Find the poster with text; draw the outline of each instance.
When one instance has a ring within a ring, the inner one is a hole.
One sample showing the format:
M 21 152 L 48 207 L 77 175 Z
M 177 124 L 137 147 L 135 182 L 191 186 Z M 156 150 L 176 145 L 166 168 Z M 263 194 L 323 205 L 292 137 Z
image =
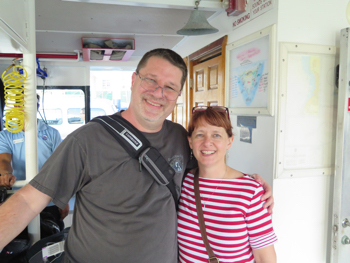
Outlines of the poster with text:
M 229 87 L 229 108 L 268 108 L 269 67 L 269 35 L 265 36 L 232 49 L 230 52 Z

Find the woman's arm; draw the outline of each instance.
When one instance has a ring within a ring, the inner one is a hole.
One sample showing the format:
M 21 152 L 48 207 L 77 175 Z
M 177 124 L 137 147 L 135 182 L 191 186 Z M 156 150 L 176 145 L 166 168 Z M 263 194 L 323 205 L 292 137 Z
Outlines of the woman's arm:
M 258 249 L 253 249 L 253 253 L 254 257 L 256 263 L 275 263 L 277 262 L 276 255 L 274 247 L 274 245 L 272 245 Z

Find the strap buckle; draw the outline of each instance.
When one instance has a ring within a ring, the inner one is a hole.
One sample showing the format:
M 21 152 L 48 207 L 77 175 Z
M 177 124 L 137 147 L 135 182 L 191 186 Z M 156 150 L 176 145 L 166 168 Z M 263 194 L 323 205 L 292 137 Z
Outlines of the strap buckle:
M 213 262 L 210 260 L 216 260 L 217 263 L 219 263 L 219 259 L 215 256 L 208 259 L 208 261 L 210 263 L 215 263 L 215 261 Z

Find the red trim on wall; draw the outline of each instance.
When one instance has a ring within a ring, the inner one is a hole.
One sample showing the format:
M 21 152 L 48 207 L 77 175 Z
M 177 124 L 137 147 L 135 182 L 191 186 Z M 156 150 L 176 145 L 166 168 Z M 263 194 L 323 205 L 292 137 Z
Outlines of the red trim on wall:
M 63 54 L 37 54 L 36 57 L 39 58 L 59 59 L 77 59 L 78 57 L 78 55 L 77 54 L 73 55 Z M 23 56 L 23 54 L 15 53 L 0 53 L 0 57 L 18 58 L 22 58 Z

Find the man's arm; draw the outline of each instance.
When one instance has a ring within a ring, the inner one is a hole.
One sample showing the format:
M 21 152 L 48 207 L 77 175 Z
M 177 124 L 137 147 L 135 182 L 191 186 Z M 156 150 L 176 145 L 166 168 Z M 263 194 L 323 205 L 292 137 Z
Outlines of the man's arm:
M 271 186 L 265 182 L 265 181 L 261 176 L 257 174 L 254 174 L 250 176 L 259 183 L 261 184 L 265 192 L 266 193 L 262 196 L 261 200 L 264 201 L 266 200 L 265 204 L 262 206 L 265 208 L 267 208 L 269 213 L 272 214 L 274 205 L 274 198 L 273 198 Z
M 15 181 L 16 181 L 16 177 L 12 174 L 13 170 L 11 163 L 12 157 L 10 153 L 1 153 L 0 156 L 0 175 L 1 173 L 0 180 L 0 186 L 4 186 L 7 188 L 11 188 Z
M 45 208 L 51 200 L 51 197 L 41 192 L 32 186 L 28 184 L 19 190 L 4 203 L 0 207 L 0 250 L 2 249 L 20 233 L 29 223 L 29 222 Z

